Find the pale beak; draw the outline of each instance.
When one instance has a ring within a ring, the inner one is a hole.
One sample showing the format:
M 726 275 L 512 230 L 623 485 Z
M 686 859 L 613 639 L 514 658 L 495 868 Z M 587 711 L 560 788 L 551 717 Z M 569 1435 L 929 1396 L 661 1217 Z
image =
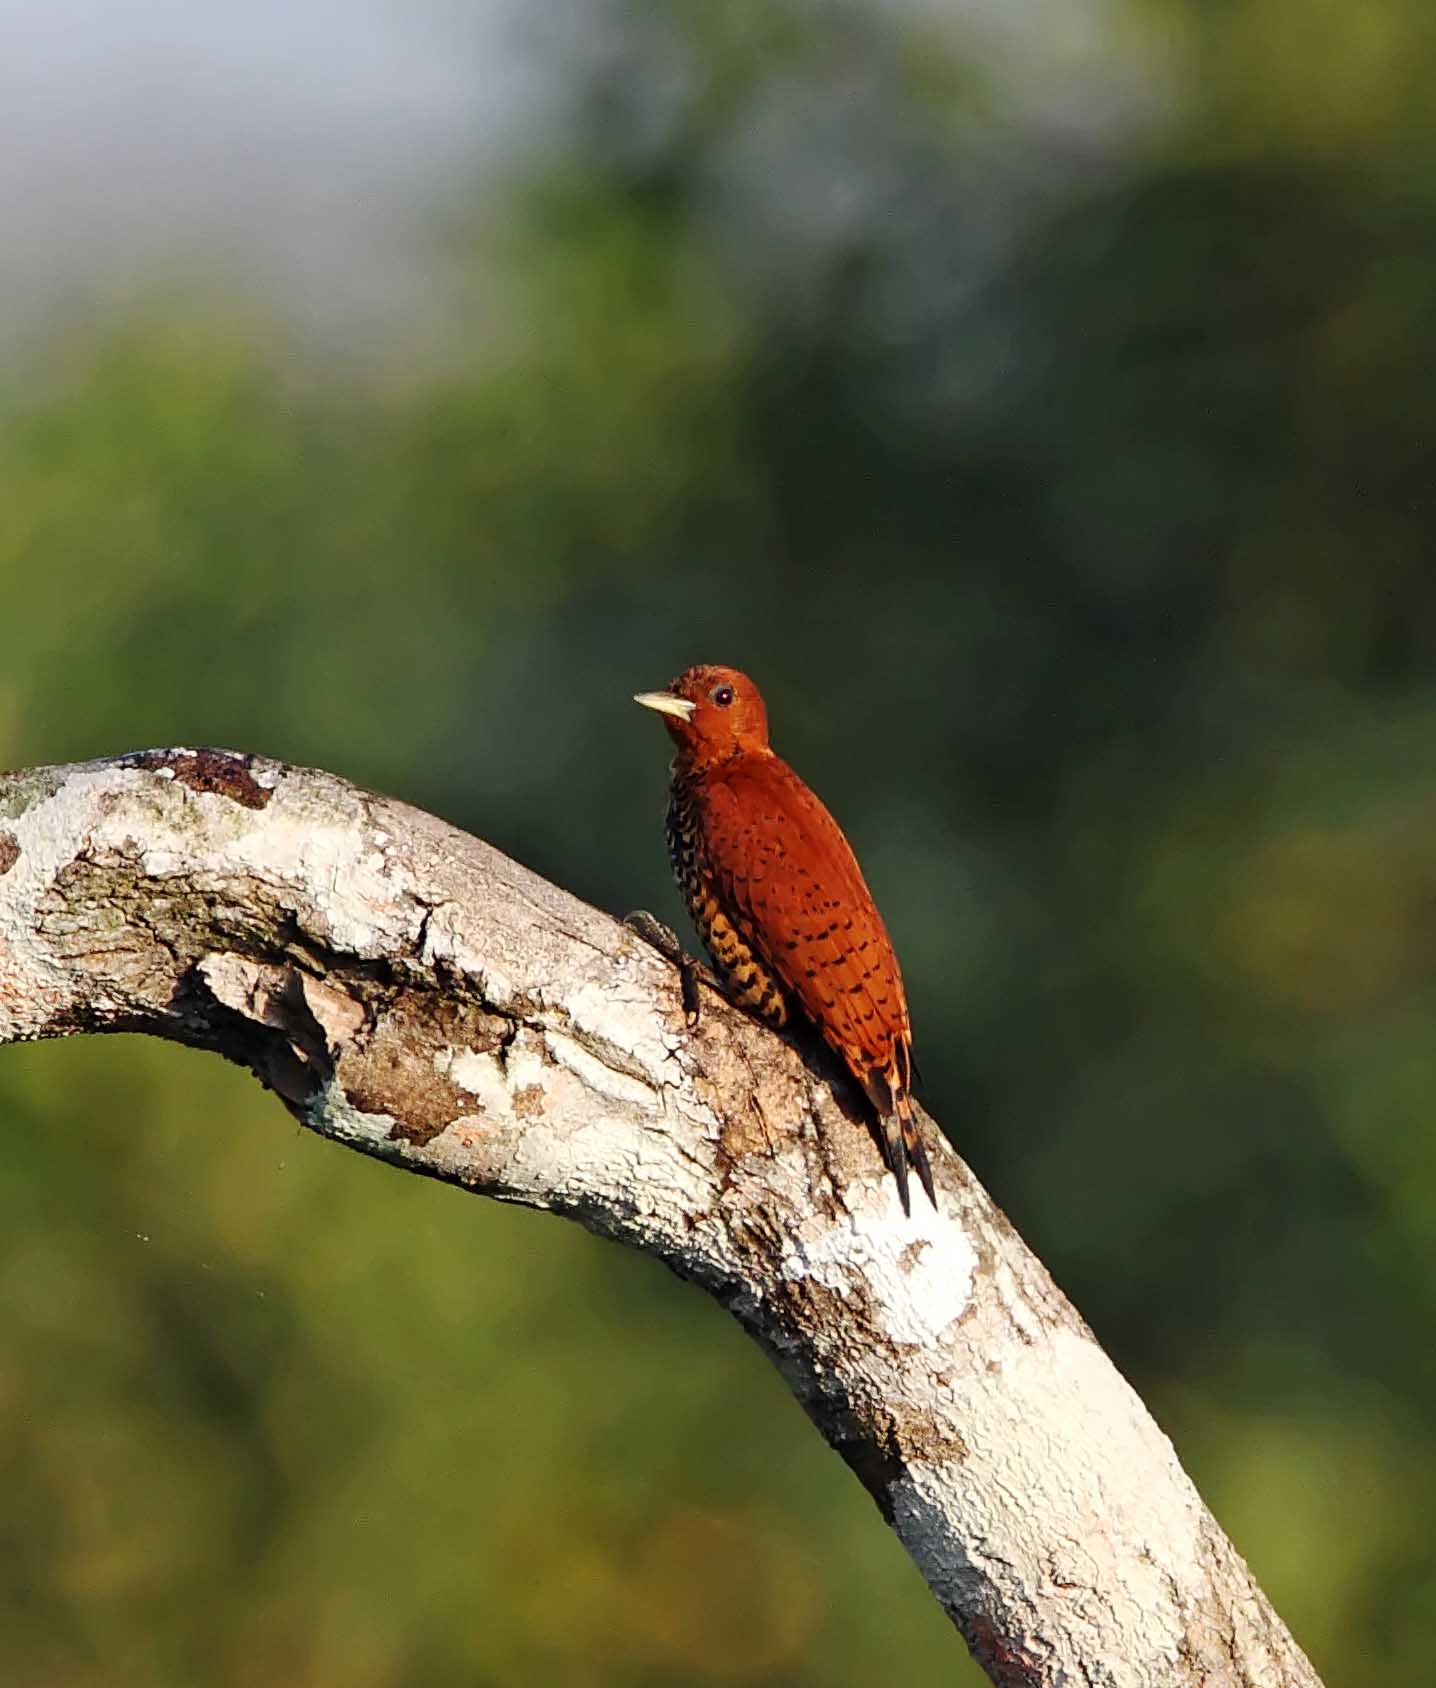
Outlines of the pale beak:
M 690 719 L 697 706 L 693 701 L 676 696 L 664 690 L 634 694 L 634 701 L 646 708 L 686 721 Z

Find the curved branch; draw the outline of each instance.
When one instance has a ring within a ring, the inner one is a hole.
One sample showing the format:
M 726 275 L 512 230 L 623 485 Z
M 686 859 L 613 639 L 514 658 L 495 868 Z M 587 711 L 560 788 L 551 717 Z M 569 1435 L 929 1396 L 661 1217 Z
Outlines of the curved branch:
M 171 750 L 0 777 L 0 1042 L 133 1029 L 217 1051 L 251 1069 L 309 1128 L 406 1169 L 576 1217 L 593 1230 L 649 1251 L 714 1294 L 767 1350 L 821 1432 L 855 1471 L 994 1681 L 1011 1685 L 1315 1685 L 1317 1678 L 1180 1468 L 1171 1446 L 1045 1272 L 959 1159 L 928 1128 L 942 1211 L 917 1204 L 906 1222 L 866 1127 L 793 1047 L 708 993 L 698 1029 L 686 1031 L 675 971 L 634 933 L 439 820 L 330 776 L 228 752 Z

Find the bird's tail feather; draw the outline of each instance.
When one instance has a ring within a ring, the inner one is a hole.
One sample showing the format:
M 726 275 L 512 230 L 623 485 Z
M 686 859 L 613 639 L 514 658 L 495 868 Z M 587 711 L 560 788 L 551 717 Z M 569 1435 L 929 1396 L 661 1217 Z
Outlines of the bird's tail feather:
M 911 1215 L 909 1168 L 915 1171 L 934 1209 L 938 1207 L 931 1167 L 915 1121 L 910 1093 L 910 1057 L 906 1045 L 900 1043 L 895 1052 L 893 1066 L 887 1069 L 869 1068 L 863 1078 L 863 1087 L 873 1105 L 877 1117 L 883 1160 L 894 1178 L 905 1215 Z
M 882 1124 L 885 1158 L 896 1182 L 904 1213 L 910 1216 L 909 1167 L 916 1171 L 918 1178 L 935 1210 L 938 1206 L 930 1164 L 913 1116 L 911 1101 L 905 1094 L 894 1097 L 892 1110 L 884 1117 Z
M 908 1171 L 908 1156 L 904 1134 L 897 1113 L 886 1114 L 881 1121 L 884 1159 L 896 1182 L 900 1201 L 905 1215 L 911 1217 Z

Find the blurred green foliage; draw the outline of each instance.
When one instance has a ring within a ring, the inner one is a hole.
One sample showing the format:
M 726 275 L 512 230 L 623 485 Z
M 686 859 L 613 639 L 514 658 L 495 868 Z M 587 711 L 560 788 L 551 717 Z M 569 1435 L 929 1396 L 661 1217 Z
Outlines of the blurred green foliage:
M 779 744 L 848 824 L 904 955 L 931 1106 L 1165 1422 L 1199 1484 L 1329 1681 L 1425 1685 L 1436 1632 L 1436 1133 L 1436 570 L 1436 128 L 1428 9 L 1161 0 L 1108 17 L 1110 55 L 1079 32 L 982 54 L 928 13 L 671 3 L 611 5 L 572 62 L 568 125 L 439 261 L 473 282 L 445 360 L 377 375 L 314 357 L 252 308 L 169 294 L 124 323 L 79 325 L 37 354 L 0 418 L 0 762 L 24 766 L 171 742 L 230 744 L 324 766 L 443 812 L 606 908 L 676 911 L 660 840 L 666 742 L 626 699 L 696 659 L 738 662 L 765 686 Z M 5 1052 L 0 1200 L 0 1677 L 29 1685 L 818 1684 L 977 1679 L 910 1565 L 761 1359 L 699 1294 L 569 1228 L 406 1179 L 307 1139 L 242 1076 L 184 1052 L 120 1040 Z

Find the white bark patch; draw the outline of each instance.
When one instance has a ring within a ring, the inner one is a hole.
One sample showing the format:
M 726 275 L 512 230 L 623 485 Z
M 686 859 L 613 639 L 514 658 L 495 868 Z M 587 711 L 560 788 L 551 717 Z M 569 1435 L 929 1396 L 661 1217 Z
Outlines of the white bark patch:
M 140 860 L 143 870 L 147 877 L 158 879 L 177 874 L 185 869 L 185 857 L 178 851 L 160 848 L 148 849 Z
M 505 1116 L 511 1111 L 509 1090 L 499 1064 L 492 1054 L 465 1048 L 438 1052 L 434 1060 L 435 1069 L 444 1074 L 455 1084 L 476 1098 L 483 1109 Z
M 567 1005 L 571 1019 L 594 1037 L 625 1053 L 650 1076 L 655 1086 L 664 1082 L 665 1065 L 671 1066 L 675 1042 L 663 1027 L 655 1026 L 650 995 L 615 990 L 611 984 L 584 983 L 567 998 Z
M 506 1118 L 516 1116 L 515 1096 L 543 1085 L 546 1069 L 541 1050 L 532 1036 L 522 1032 L 517 1035 L 502 1064 L 493 1053 L 466 1048 L 454 1048 L 437 1051 L 434 1057 L 434 1067 L 454 1084 L 474 1096 L 485 1110 Z
M 881 1186 L 888 1200 L 861 1203 L 835 1224 L 815 1216 L 797 1228 L 781 1266 L 788 1281 L 810 1280 L 847 1297 L 860 1285 L 878 1308 L 881 1328 L 894 1343 L 935 1348 L 970 1305 L 978 1255 L 959 1224 L 917 1204 L 911 1220 L 896 1230 L 888 1203 L 899 1205 L 890 1179 Z
M 394 931 L 393 886 L 386 873 L 386 860 L 381 852 L 361 850 L 359 833 L 366 817 L 356 797 L 336 815 L 332 806 L 317 814 L 311 800 L 282 782 L 265 812 L 266 824 L 243 831 L 222 850 L 224 862 L 245 869 L 269 883 L 287 883 L 318 892 L 330 929 L 330 939 L 336 948 L 363 956 L 382 948 L 384 933 Z M 412 925 L 417 932 L 419 911 L 412 914 Z
M 960 1463 L 914 1461 L 892 1495 L 896 1509 L 928 1543 L 921 1567 L 942 1597 L 956 1603 L 976 1568 L 1017 1605 L 1056 1601 L 1076 1635 L 1090 1626 L 1089 1644 L 1075 1646 L 1072 1655 L 1102 1662 L 1091 1680 L 1110 1688 L 1148 1688 L 1155 1682 L 1187 1680 L 1179 1671 L 1183 1613 L 1172 1601 L 1172 1588 L 1202 1586 L 1201 1503 L 1178 1467 L 1169 1445 L 1124 1380 L 1085 1332 L 1059 1328 L 1040 1344 L 1006 1348 L 1004 1366 L 960 1380 L 949 1410 L 968 1451 Z M 953 1533 L 927 1534 L 918 1522 L 938 1510 L 952 1518 Z M 1122 1652 L 1103 1651 L 1102 1636 L 1122 1635 Z
M 662 1112 L 661 1099 L 653 1087 L 630 1075 L 616 1071 L 572 1038 L 553 1030 L 544 1032 L 545 1046 L 554 1062 L 572 1073 L 591 1091 L 625 1107 L 636 1107 L 648 1113 Z
M 452 903 L 443 903 L 429 910 L 419 959 L 424 965 L 447 964 L 470 980 L 483 1001 L 499 1012 L 506 1012 L 512 1007 L 517 990 L 515 982 L 488 957 L 482 955 L 466 936 L 461 912 Z
M 456 1118 L 416 1156 L 428 1167 L 465 1184 L 473 1184 L 482 1179 L 496 1180 L 503 1170 L 504 1155 L 496 1150 L 494 1129 L 482 1114 Z

